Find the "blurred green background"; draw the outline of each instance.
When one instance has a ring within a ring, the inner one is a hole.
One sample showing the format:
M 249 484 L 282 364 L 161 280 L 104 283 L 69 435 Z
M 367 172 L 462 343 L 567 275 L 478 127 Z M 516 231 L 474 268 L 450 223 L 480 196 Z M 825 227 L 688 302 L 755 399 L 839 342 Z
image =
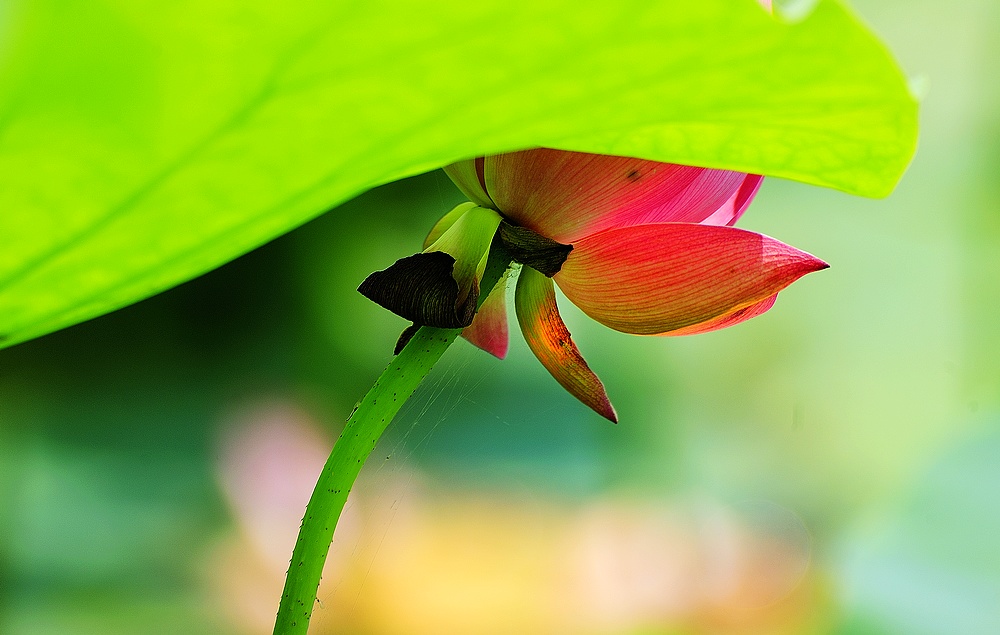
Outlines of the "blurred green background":
M 787 289 L 769 314 L 728 330 L 689 338 L 642 338 L 611 332 L 562 304 L 574 337 L 618 408 L 621 424 L 612 427 L 561 390 L 512 332 L 512 353 L 502 363 L 461 343 L 454 347 L 389 432 L 365 469 L 335 541 L 315 617 L 317 633 L 735 633 L 984 634 L 1000 632 L 1000 105 L 1000 6 L 991 0 L 932 1 L 862 0 L 854 5 L 895 52 L 923 98 L 921 146 L 895 195 L 879 202 L 770 178 L 741 224 L 823 257 L 833 267 Z M 416 250 L 431 223 L 463 198 L 440 171 L 374 190 L 213 273 L 127 309 L 0 353 L 0 634 L 267 633 L 302 508 L 341 422 L 387 362 L 403 323 L 354 291 L 366 274 Z

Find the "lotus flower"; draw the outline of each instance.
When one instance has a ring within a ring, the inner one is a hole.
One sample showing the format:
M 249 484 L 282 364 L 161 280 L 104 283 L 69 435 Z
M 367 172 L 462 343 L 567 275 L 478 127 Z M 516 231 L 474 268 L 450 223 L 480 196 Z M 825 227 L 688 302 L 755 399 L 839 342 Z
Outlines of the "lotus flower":
M 516 316 L 530 349 L 560 384 L 584 403 L 613 422 L 618 419 L 601 382 L 584 361 L 559 314 L 553 282 L 585 313 L 608 327 L 631 334 L 688 335 L 728 327 L 768 311 L 779 291 L 807 273 L 828 267 L 823 261 L 771 238 L 732 227 L 749 205 L 764 178 L 759 175 L 662 163 L 638 159 L 544 149 L 535 149 L 461 161 L 444 169 L 470 200 L 443 216 L 425 239 L 424 250 L 366 278 L 359 290 L 373 300 L 415 323 L 401 338 L 397 351 L 420 325 L 463 329 L 462 335 L 473 344 L 502 359 L 508 351 L 508 331 L 503 281 L 480 303 L 480 285 L 492 245 L 499 243 L 520 267 L 515 294 Z
M 495 210 L 503 219 L 498 231 L 522 265 L 515 292 L 515 310 L 523 335 L 533 353 L 560 384 L 594 411 L 615 422 L 617 417 L 603 386 L 581 356 L 558 312 L 553 280 L 566 297 L 590 317 L 615 330 L 634 334 L 689 335 L 731 326 L 766 312 L 774 303 L 778 292 L 805 274 L 828 267 L 822 260 L 766 236 L 732 227 L 746 209 L 760 186 L 762 176 L 724 170 L 700 168 L 629 158 L 544 149 L 535 149 L 468 160 L 450 165 L 444 170 L 479 209 Z M 501 359 L 507 354 L 508 336 L 503 284 L 497 285 L 462 336 Z M 425 247 L 431 248 L 456 223 L 457 209 L 433 229 Z M 557 247 L 557 262 L 537 265 L 531 254 Z

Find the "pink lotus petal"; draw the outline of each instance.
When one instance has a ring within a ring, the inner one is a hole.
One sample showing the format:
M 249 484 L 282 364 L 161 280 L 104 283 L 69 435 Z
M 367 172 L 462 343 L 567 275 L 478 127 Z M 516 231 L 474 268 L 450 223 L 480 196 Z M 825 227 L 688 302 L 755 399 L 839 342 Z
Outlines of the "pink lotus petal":
M 486 192 L 483 177 L 483 157 L 456 162 L 443 168 L 445 172 L 462 192 L 473 202 L 480 206 L 495 209 L 495 206 Z
M 765 300 L 807 273 L 828 267 L 823 261 L 769 237 L 735 228 L 683 223 L 663 223 L 608 230 L 578 241 L 555 279 L 569 299 L 594 319 L 616 330 L 638 334 L 659 334 L 702 324 Z
M 463 330 L 461 334 L 470 343 L 500 359 L 504 359 L 507 355 L 509 342 L 506 302 L 507 274 L 496 285 L 477 312 L 471 325 Z
M 759 175 L 748 174 L 739 188 L 725 204 L 708 217 L 700 221 L 701 224 L 730 226 L 734 225 L 746 210 L 758 191 L 763 180 L 763 176 Z
M 660 334 L 666 336 L 679 336 L 701 334 L 735 325 L 767 312 L 775 304 L 777 293 L 753 305 L 735 310 L 709 321 Z
M 586 405 L 613 422 L 617 422 L 617 416 L 598 377 L 593 373 L 580 354 L 558 312 L 552 280 L 526 265 L 521 271 L 515 293 L 516 314 L 524 337 L 529 347 L 541 363 L 564 388 Z
M 662 222 L 702 222 L 731 200 L 747 179 L 745 173 L 677 165 L 631 158 L 563 151 L 542 148 L 485 157 L 484 184 L 497 209 L 514 222 L 566 245 L 594 233 L 611 228 Z

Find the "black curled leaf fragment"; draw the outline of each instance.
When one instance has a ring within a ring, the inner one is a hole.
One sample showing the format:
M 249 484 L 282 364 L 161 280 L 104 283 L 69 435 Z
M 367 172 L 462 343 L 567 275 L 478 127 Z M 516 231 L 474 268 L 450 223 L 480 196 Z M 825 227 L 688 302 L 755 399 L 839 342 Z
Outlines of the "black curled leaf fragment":
M 554 276 L 560 269 L 574 246 L 556 242 L 529 229 L 511 224 L 504 220 L 499 226 L 498 237 L 514 261 L 531 267 L 548 277 Z
M 417 324 L 443 328 L 463 328 L 471 324 L 476 311 L 479 292 L 478 284 L 474 281 L 466 297 L 459 299 L 459 286 L 453 275 L 455 258 L 444 252 L 435 251 L 416 254 L 400 259 L 388 268 L 371 274 L 359 286 L 358 291 L 371 300 L 396 314 Z

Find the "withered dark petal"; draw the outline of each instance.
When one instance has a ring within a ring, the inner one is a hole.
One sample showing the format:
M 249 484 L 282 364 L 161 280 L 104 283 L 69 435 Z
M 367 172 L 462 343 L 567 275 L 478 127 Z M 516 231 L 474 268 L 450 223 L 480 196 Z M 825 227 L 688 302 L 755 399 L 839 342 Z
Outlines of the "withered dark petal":
M 399 260 L 388 268 L 369 275 L 357 290 L 364 296 L 396 314 L 417 324 L 443 328 L 463 328 L 471 324 L 476 311 L 479 289 L 477 284 L 473 284 L 466 298 L 458 302 L 459 287 L 452 274 L 455 264 L 455 258 L 445 252 L 436 251 L 416 254 Z
M 419 324 L 412 324 L 412 325 L 403 330 L 398 338 L 394 348 L 393 354 L 398 355 L 409 342 L 421 327 Z
M 510 254 L 513 261 L 529 266 L 550 278 L 558 273 L 574 246 L 556 242 L 529 229 L 511 224 L 503 220 L 499 227 L 498 236 L 505 247 Z

